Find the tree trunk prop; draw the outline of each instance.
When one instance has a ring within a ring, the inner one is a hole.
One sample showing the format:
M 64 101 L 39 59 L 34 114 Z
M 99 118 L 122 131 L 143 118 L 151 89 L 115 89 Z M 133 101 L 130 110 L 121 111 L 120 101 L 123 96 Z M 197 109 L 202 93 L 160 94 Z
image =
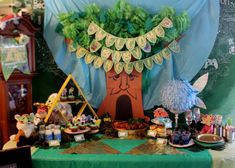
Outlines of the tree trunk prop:
M 119 74 L 116 74 L 114 70 L 107 72 L 106 77 L 107 94 L 99 109 L 97 114 L 100 116 L 107 112 L 110 114 L 112 119 L 115 120 L 127 120 L 130 118 L 144 118 L 144 113 L 142 101 L 142 74 L 134 70 L 130 75 L 129 75 L 123 71 Z

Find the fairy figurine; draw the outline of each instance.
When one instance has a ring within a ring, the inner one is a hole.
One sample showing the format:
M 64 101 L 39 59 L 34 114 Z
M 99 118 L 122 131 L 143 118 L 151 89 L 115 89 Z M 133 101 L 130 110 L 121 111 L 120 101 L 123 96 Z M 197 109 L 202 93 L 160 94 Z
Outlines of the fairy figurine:
M 72 86 L 70 89 L 69 87 L 69 91 L 68 98 L 70 100 L 74 100 L 75 99 L 74 92 L 74 88 Z
M 67 88 L 64 88 L 61 94 L 60 99 L 62 101 L 66 101 L 67 99 Z

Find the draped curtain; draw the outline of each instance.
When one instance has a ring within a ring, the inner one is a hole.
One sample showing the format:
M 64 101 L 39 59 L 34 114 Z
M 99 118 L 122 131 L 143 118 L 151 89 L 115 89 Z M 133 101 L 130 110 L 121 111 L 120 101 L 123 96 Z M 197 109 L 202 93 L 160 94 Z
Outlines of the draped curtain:
M 184 11 L 188 12 L 191 20 L 191 26 L 180 41 L 181 53 L 177 54 L 174 53 L 172 59 L 168 61 L 164 61 L 162 65 L 155 64 L 153 68 L 149 73 L 148 80 L 149 85 L 148 89 L 143 92 L 143 103 L 145 110 L 161 104 L 159 97 L 161 89 L 165 82 L 171 79 L 181 79 L 190 81 L 198 72 L 201 69 L 208 57 L 214 44 L 218 30 L 219 20 L 219 0 L 141 0 L 137 1 L 133 0 L 128 0 L 128 2 L 136 6 L 140 6 L 151 13 L 157 13 L 162 8 L 166 6 L 170 6 L 176 9 L 177 13 Z M 55 29 L 58 23 L 58 13 L 65 13 L 74 11 L 79 12 L 84 11 L 85 7 L 91 3 L 95 3 L 99 6 L 105 8 L 111 8 L 118 2 L 114 0 L 45 0 L 44 36 L 45 39 L 51 51 L 58 66 L 67 74 L 72 74 L 80 85 L 88 101 L 93 107 L 98 108 L 106 94 L 106 86 L 105 73 L 103 69 L 96 69 L 91 65 L 86 65 L 83 59 L 77 59 L 74 53 L 69 53 L 63 37 L 56 33 Z

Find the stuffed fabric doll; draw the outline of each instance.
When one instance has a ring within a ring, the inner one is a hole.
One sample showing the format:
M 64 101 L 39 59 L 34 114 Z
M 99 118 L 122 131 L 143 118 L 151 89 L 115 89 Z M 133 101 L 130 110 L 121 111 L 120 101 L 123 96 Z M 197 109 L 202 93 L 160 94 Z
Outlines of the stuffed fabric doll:
M 202 119 L 201 123 L 204 124 L 205 124 L 200 132 L 201 133 L 213 133 L 213 129 L 212 131 L 211 127 L 213 123 L 213 117 L 214 119 L 213 115 L 211 115 L 205 114 L 207 115 L 202 115 Z
M 10 138 L 11 140 L 16 141 L 18 147 L 19 146 L 28 145 L 32 145 L 34 142 L 34 137 L 32 137 L 32 133 L 34 132 L 34 114 L 32 113 L 28 114 L 25 114 L 21 115 L 21 116 L 17 114 L 15 116 L 15 120 L 16 118 L 17 122 L 16 126 L 18 130 L 18 133 L 16 135 L 12 135 Z

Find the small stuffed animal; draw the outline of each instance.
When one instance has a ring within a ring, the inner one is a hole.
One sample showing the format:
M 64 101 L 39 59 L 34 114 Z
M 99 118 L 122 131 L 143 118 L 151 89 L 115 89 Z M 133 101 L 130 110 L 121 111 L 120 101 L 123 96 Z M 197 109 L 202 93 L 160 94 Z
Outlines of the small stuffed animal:
M 207 115 L 209 114 L 203 115 L 202 113 L 201 117 L 202 121 L 200 122 L 203 124 L 205 124 L 200 132 L 201 133 L 213 133 L 213 130 L 211 128 L 212 123 L 213 125 L 214 116 L 212 115 Z
M 37 111 L 34 118 L 34 123 L 36 126 L 40 124 L 41 123 L 43 123 L 43 120 L 47 115 L 48 108 L 46 104 L 42 103 L 34 103 L 34 106 L 37 106 Z
M 9 138 L 12 140 L 16 141 L 18 146 L 27 145 L 25 144 L 31 145 L 35 142 L 30 138 L 32 134 L 34 131 L 34 114 L 32 113 L 28 114 L 25 114 L 21 115 L 21 116 L 17 114 L 15 116 L 15 120 L 16 118 L 17 122 L 16 126 L 18 130 L 18 133 L 15 135 L 13 135 Z M 23 145 L 18 145 L 21 144 Z

